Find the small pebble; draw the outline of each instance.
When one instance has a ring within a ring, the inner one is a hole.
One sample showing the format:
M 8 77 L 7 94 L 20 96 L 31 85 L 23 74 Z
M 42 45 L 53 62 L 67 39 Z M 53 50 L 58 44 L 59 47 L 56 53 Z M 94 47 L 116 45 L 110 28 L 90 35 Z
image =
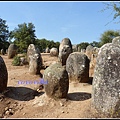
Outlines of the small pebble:
M 64 106 L 64 104 L 60 102 L 60 106 Z
M 9 110 L 8 109 L 8 107 L 5 107 L 5 111 Z

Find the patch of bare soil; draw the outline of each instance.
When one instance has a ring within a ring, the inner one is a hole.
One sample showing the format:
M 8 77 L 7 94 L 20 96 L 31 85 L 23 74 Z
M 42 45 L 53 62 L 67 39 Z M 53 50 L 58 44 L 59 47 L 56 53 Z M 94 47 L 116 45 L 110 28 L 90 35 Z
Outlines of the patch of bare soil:
M 0 118 L 95 118 L 99 117 L 97 113 L 91 108 L 91 100 L 92 84 L 86 83 L 71 83 L 69 84 L 69 88 L 68 95 L 66 99 L 54 100 L 47 97 L 45 93 L 44 89 L 38 91 L 36 90 L 40 87 L 39 86 L 38 84 L 20 84 L 19 81 L 35 81 L 39 80 L 44 72 L 44 69 L 40 70 L 41 74 L 39 75 L 30 75 L 28 69 L 28 65 L 22 66 L 13 66 L 12 64 L 12 60 L 14 59 L 9 59 L 8 60 L 7 55 L 1 55 L 3 58 L 7 68 L 8 72 L 8 82 L 7 89 L 4 94 L 0 94 Z M 48 54 L 44 53 L 42 53 L 43 62 L 46 67 L 58 60 L 57 57 L 52 57 Z

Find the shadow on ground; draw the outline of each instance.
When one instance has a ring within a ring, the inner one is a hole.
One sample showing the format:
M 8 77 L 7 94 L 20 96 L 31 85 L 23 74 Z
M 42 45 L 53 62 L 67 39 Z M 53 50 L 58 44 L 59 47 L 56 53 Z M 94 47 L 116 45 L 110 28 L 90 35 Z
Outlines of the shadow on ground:
M 74 101 L 83 101 L 91 98 L 91 94 L 90 93 L 80 92 L 76 92 L 72 93 L 68 93 L 67 98 L 68 99 Z
M 94 77 L 89 77 L 89 82 L 87 83 L 92 85 L 93 79 L 93 78 Z
M 39 96 L 45 93 L 43 92 L 38 92 L 35 90 L 25 87 L 7 87 L 7 92 L 3 94 L 5 95 L 5 96 L 16 100 L 23 101 L 28 101 L 35 98 L 35 96 Z

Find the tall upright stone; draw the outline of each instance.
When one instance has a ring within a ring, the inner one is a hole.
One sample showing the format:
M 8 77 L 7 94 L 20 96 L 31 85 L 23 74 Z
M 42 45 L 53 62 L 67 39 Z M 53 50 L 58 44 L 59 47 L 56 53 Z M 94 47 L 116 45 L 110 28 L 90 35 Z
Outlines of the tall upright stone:
M 34 75 L 39 74 L 41 69 L 42 69 L 43 63 L 43 62 L 40 51 L 39 50 L 34 44 L 30 44 L 28 47 L 27 54 L 27 60 L 29 64 L 29 73 Z
M 61 65 L 66 65 L 66 61 L 69 55 L 69 54 L 73 52 L 72 47 L 71 40 L 68 38 L 64 38 L 61 42 L 59 48 L 59 53 L 58 57 L 59 61 L 63 64 Z
M 89 67 L 90 72 L 89 77 L 93 77 L 94 75 L 94 70 L 96 65 L 96 61 L 98 54 L 100 48 L 94 47 L 93 46 L 93 51 L 91 56 L 90 65 L 90 69 Z
M 118 117 L 120 117 L 120 46 L 110 43 L 106 43 L 108 44 L 105 44 L 100 48 L 97 59 L 96 64 L 92 86 L 92 104 L 99 113 L 105 114 L 105 116 Z
M 8 77 L 8 72 L 4 61 L 2 57 L 0 55 L 0 93 L 4 92 L 5 91 L 7 87 Z
M 82 82 L 84 83 L 89 82 L 89 62 L 90 62 L 88 58 L 85 54 L 78 52 L 74 52 L 72 53 L 71 53 L 67 59 L 66 64 L 66 69 L 68 73 L 70 82 Z
M 29 56 L 33 56 L 35 54 L 40 54 L 40 52 L 38 48 L 33 44 L 30 44 L 27 49 L 27 58 L 28 64 L 30 59 Z

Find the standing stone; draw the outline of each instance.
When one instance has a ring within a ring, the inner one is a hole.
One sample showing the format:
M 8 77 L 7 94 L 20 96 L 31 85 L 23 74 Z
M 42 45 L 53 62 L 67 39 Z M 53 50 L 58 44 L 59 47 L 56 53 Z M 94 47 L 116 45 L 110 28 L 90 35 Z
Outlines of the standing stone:
M 50 50 L 48 46 L 45 51 L 46 53 L 50 53 Z
M 80 49 L 82 50 L 79 52 L 84 53 L 87 51 L 85 49 Z
M 120 36 L 116 36 L 118 37 L 113 38 L 112 42 L 113 44 L 117 44 L 120 45 Z
M 43 76 L 44 81 L 48 81 L 48 83 L 46 84 L 44 84 L 45 91 L 47 96 L 54 99 L 61 98 L 65 98 L 67 95 L 69 87 L 69 81 L 68 74 L 64 66 L 61 66 L 63 65 L 59 62 L 55 62 L 57 63 L 52 64 L 47 68 L 45 70 Z
M 31 55 L 28 57 L 30 58 L 29 65 L 29 73 L 34 75 L 39 74 L 40 74 L 40 71 L 42 67 L 42 63 L 40 54 L 34 54 L 33 56 Z
M 5 54 L 4 49 L 1 49 L 1 54 L 4 55 Z
M 77 52 L 78 50 L 78 49 L 77 45 L 72 45 L 72 50 L 73 52 Z
M 120 46 L 110 43 L 108 43 L 104 45 L 100 48 L 98 55 L 95 69 L 94 74 L 94 76 L 92 86 L 92 104 L 99 113 L 102 113 L 108 116 L 117 117 L 115 116 L 120 117 Z
M 81 48 L 82 47 L 78 46 L 78 52 L 81 52 Z
M 58 56 L 58 49 L 54 47 L 50 49 L 50 55 L 53 56 Z
M 69 38 L 64 38 L 61 42 L 59 48 L 59 53 L 58 58 L 61 63 L 63 64 L 61 65 L 66 65 L 66 61 L 69 55 L 69 54 L 73 52 L 72 47 L 72 46 L 71 42 Z
M 93 47 L 93 52 L 91 53 L 97 56 L 98 53 L 100 48 L 96 47 Z
M 29 64 L 29 58 L 30 60 L 29 56 L 32 56 L 37 53 L 40 54 L 40 52 L 38 48 L 33 44 L 31 44 L 28 46 L 27 53 L 27 60 Z
M 2 91 L 3 93 L 5 89 L 6 91 L 8 79 L 8 74 L 6 66 L 4 61 L 2 57 L 0 55 L 0 94 Z
M 86 48 L 86 55 L 88 56 L 89 60 L 91 60 L 91 56 L 93 52 L 94 47 L 92 45 L 88 45 Z
M 68 73 L 69 77 L 69 79 L 72 83 L 72 81 L 75 82 L 83 82 L 85 83 L 89 81 L 89 61 L 88 57 L 84 54 L 79 52 L 74 52 L 70 54 L 66 62 L 66 69 Z
M 8 59 L 13 58 L 16 54 L 17 56 L 17 49 L 18 49 L 16 45 L 14 44 L 10 44 L 8 48 Z
M 96 65 L 96 61 L 98 54 L 100 48 L 94 47 L 93 50 L 93 52 L 91 56 L 90 67 L 89 69 L 91 74 L 89 74 L 89 77 L 93 77 L 94 75 L 94 70 Z
M 39 74 L 41 69 L 42 69 L 43 63 L 43 62 L 40 51 L 39 50 L 34 44 L 30 44 L 28 47 L 27 54 L 27 60 L 29 64 L 29 73 L 34 75 Z

